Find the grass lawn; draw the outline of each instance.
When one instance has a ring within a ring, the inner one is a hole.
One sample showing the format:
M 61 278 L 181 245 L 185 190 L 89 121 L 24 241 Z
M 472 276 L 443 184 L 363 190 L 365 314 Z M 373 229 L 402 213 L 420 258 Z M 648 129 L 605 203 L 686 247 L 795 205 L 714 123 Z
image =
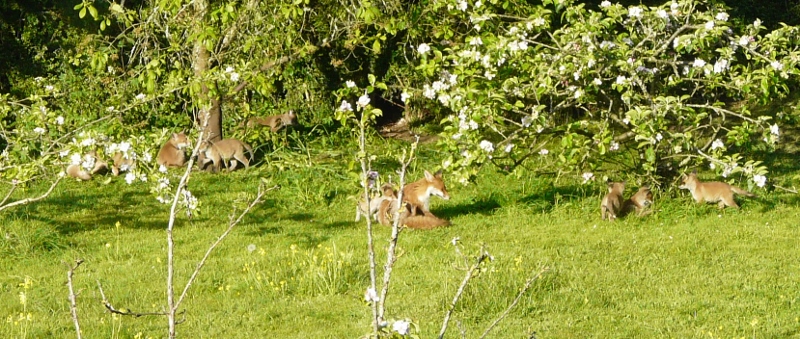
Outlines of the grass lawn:
M 718 210 L 715 205 L 695 205 L 687 192 L 656 192 L 655 212 L 642 218 L 630 217 L 613 223 L 600 221 L 599 204 L 604 184 L 581 185 L 578 181 L 524 174 L 517 178 L 485 168 L 476 184 L 467 187 L 449 181 L 450 201 L 433 200 L 433 212 L 454 222 L 451 227 L 425 231 L 403 231 L 387 306 L 387 318 L 408 318 L 419 325 L 422 339 L 437 336 L 443 316 L 464 275 L 464 260 L 456 254 L 450 240 L 459 236 L 463 253 L 473 256 L 483 243 L 495 259 L 470 284 L 456 308 L 447 336 L 475 338 L 510 304 L 531 272 L 546 264 L 549 268 L 489 338 L 528 338 L 535 332 L 537 338 L 782 338 L 799 336 L 800 266 L 798 260 L 800 213 L 795 195 L 760 190 L 758 199 L 739 198 L 742 210 Z M 369 281 L 364 221 L 353 223 L 357 184 L 345 174 L 350 155 L 346 152 L 308 168 L 279 170 L 278 162 L 228 174 L 195 174 L 189 187 L 201 201 L 200 214 L 191 219 L 180 218 L 176 225 L 176 281 L 179 292 L 205 250 L 225 230 L 232 205 L 243 206 L 252 197 L 261 176 L 283 186 L 255 208 L 215 252 L 186 298 L 178 335 L 187 338 L 356 338 L 369 332 L 371 311 L 363 297 Z M 158 204 L 144 182 L 128 186 L 120 177 L 110 183 L 66 181 L 45 201 L 7 211 L 0 215 L 0 302 L 0 338 L 75 337 L 67 297 L 65 261 L 86 260 L 73 277 L 78 295 L 79 315 L 85 338 L 165 338 L 167 320 L 163 317 L 120 317 L 105 312 L 97 287 L 99 281 L 113 306 L 139 312 L 161 312 L 165 303 L 167 205 Z M 379 268 L 384 264 L 390 229 L 378 226 L 375 233 Z M 436 153 L 422 154 L 421 163 L 432 169 Z M 409 175 L 415 179 L 422 177 L 422 164 Z M 626 196 L 636 191 L 634 184 L 626 189 Z M 388 159 L 380 170 L 390 172 Z

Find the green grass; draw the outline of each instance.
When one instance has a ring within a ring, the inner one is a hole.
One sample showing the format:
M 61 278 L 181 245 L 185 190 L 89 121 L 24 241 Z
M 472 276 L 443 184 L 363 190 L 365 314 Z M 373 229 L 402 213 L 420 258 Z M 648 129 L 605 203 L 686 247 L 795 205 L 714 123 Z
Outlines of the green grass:
M 760 199 L 739 199 L 743 209 L 718 211 L 714 205 L 694 205 L 686 192 L 672 197 L 666 193 L 657 196 L 655 213 L 642 218 L 628 218 L 612 223 L 600 221 L 599 205 L 602 184 L 587 185 L 525 173 L 520 180 L 485 169 L 476 185 L 464 187 L 450 181 L 451 201 L 434 200 L 432 211 L 453 221 L 451 228 L 403 232 L 387 307 L 388 318 L 409 318 L 419 324 L 423 339 L 437 335 L 445 312 L 463 276 L 463 260 L 456 255 L 450 240 L 459 236 L 465 253 L 474 254 L 484 243 L 495 259 L 468 287 L 454 314 L 448 338 L 458 337 L 458 321 L 469 338 L 476 338 L 511 302 L 532 271 L 545 264 L 551 268 L 529 291 L 505 321 L 492 332 L 492 338 L 526 338 L 535 331 L 538 338 L 740 338 L 780 338 L 800 336 L 796 301 L 800 295 L 800 266 L 796 255 L 800 212 L 794 196 L 759 191 Z M 370 307 L 362 300 L 369 281 L 364 223 L 353 223 L 356 185 L 345 172 L 350 153 L 344 152 L 312 168 L 278 169 L 279 162 L 229 174 L 196 174 L 190 186 L 202 202 L 201 214 L 190 220 L 181 217 L 176 225 L 177 286 L 179 290 L 208 246 L 225 230 L 232 203 L 240 206 L 253 195 L 260 177 L 270 177 L 283 188 L 270 194 L 214 253 L 186 299 L 178 336 L 186 338 L 356 338 L 369 332 Z M 160 312 L 165 304 L 165 228 L 169 210 L 150 195 L 146 184 L 127 185 L 120 178 L 105 186 L 100 182 L 66 182 L 44 201 L 5 212 L 0 217 L 0 306 L 0 337 L 75 337 L 67 300 L 66 267 L 61 261 L 86 260 L 74 277 L 84 338 L 162 338 L 167 333 L 164 317 L 116 317 L 104 311 L 96 284 L 100 281 L 113 306 L 140 312 Z M 378 266 L 383 266 L 390 229 L 377 227 Z M 433 163 L 436 153 L 427 150 L 410 177 L 419 178 L 425 165 Z M 23 309 L 19 296 L 24 291 L 31 320 L 16 321 Z M 395 162 L 379 158 L 385 173 Z M 27 276 L 33 281 L 28 290 L 20 285 Z

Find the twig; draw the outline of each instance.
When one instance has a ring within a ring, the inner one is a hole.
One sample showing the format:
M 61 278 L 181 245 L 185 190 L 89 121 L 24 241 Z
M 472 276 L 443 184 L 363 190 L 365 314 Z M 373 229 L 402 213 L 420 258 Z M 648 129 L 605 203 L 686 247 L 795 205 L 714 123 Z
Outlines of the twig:
M 76 295 L 74 291 L 72 279 L 74 272 L 84 261 L 81 259 L 76 259 L 74 266 L 64 263 L 68 267 L 67 278 L 67 284 L 69 292 L 70 309 L 76 332 L 78 339 L 82 339 L 82 335 L 81 331 L 77 312 Z
M 773 185 L 774 187 L 791 193 L 798 194 L 798 191 L 795 189 L 791 189 L 782 187 L 777 185 Z
M 232 214 L 231 216 L 228 228 L 224 231 L 214 243 L 210 246 L 190 277 L 185 286 L 185 287 L 180 296 L 175 303 L 175 308 L 177 309 L 186 295 L 189 289 L 212 252 L 228 235 L 232 231 L 235 226 L 239 224 L 245 215 L 257 204 L 261 202 L 263 197 L 268 192 L 280 188 L 279 184 L 265 190 L 260 186 L 256 197 L 238 217 L 234 221 Z
M 541 276 L 543 274 L 549 270 L 549 267 L 544 266 L 540 269 L 538 273 L 532 277 L 528 279 L 516 297 L 513 301 L 508 307 L 484 332 L 479 339 L 485 338 L 488 334 L 498 323 L 504 319 L 517 304 L 521 298 L 531 286 L 534 281 L 538 280 Z
M 7 194 L 4 198 L 0 203 L 0 206 L 4 206 L 6 202 L 17 188 L 18 184 L 14 182 L 12 182 L 12 186 Z
M 62 179 L 64 177 L 58 177 L 57 179 L 50 187 L 45 193 L 38 197 L 32 198 L 28 198 L 16 201 L 15 202 L 0 206 L 0 211 L 19 205 L 23 205 L 41 200 L 49 196 L 57 185 Z
M 399 182 L 400 187 L 397 201 L 398 207 L 395 213 L 392 228 L 392 232 L 387 253 L 387 260 L 384 269 L 383 285 L 378 303 L 378 319 L 382 321 L 385 311 L 385 303 L 388 293 L 392 271 L 394 264 L 397 259 L 395 255 L 398 240 L 401 229 L 399 214 L 400 214 L 400 206 L 402 206 L 402 192 L 405 181 L 405 175 L 408 167 L 415 157 L 414 154 L 420 138 L 417 135 L 415 141 L 412 145 L 408 158 L 401 157 L 401 166 Z
M 476 261 L 469 269 L 466 274 L 453 299 L 449 308 L 444 317 L 443 324 L 438 337 L 439 339 L 443 338 L 448 326 L 448 323 L 452 314 L 457 303 L 464 291 L 468 283 L 474 275 L 476 271 L 485 260 L 491 256 L 485 250 L 483 246 L 482 246 L 478 257 Z
M 101 284 L 99 280 L 97 282 L 99 291 L 101 295 L 103 304 L 109 312 L 121 315 L 138 317 L 145 316 L 151 316 L 155 315 L 160 316 L 168 315 L 168 312 L 133 312 L 129 310 L 125 309 L 118 309 L 113 306 L 107 299 L 105 295 Z

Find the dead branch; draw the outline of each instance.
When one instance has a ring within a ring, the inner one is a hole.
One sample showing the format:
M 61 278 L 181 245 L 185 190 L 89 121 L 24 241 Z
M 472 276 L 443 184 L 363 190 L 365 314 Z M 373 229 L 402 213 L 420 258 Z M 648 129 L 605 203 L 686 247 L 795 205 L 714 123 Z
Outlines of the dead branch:
M 103 304 L 109 312 L 116 314 L 127 316 L 139 317 L 144 316 L 164 316 L 169 314 L 166 312 L 134 312 L 127 309 L 118 309 L 113 306 L 107 299 L 101 284 L 99 280 L 97 282 L 99 291 L 101 295 Z

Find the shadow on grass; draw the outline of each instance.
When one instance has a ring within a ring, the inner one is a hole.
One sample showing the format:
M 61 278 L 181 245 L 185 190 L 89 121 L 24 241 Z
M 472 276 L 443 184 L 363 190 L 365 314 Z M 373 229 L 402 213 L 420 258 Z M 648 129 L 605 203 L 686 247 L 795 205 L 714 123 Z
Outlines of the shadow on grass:
M 441 208 L 437 208 L 434 212 L 435 215 L 442 218 L 449 219 L 462 215 L 473 214 L 489 215 L 493 214 L 495 210 L 499 209 L 501 206 L 494 197 L 490 196 L 486 197 L 482 197 L 456 205 L 447 205 Z
M 569 200 L 575 197 L 583 196 L 586 194 L 585 190 L 580 186 L 574 185 L 557 187 L 551 184 L 540 188 L 538 191 L 518 199 L 517 202 L 528 205 L 543 212 L 550 212 L 560 203 L 565 200 Z

